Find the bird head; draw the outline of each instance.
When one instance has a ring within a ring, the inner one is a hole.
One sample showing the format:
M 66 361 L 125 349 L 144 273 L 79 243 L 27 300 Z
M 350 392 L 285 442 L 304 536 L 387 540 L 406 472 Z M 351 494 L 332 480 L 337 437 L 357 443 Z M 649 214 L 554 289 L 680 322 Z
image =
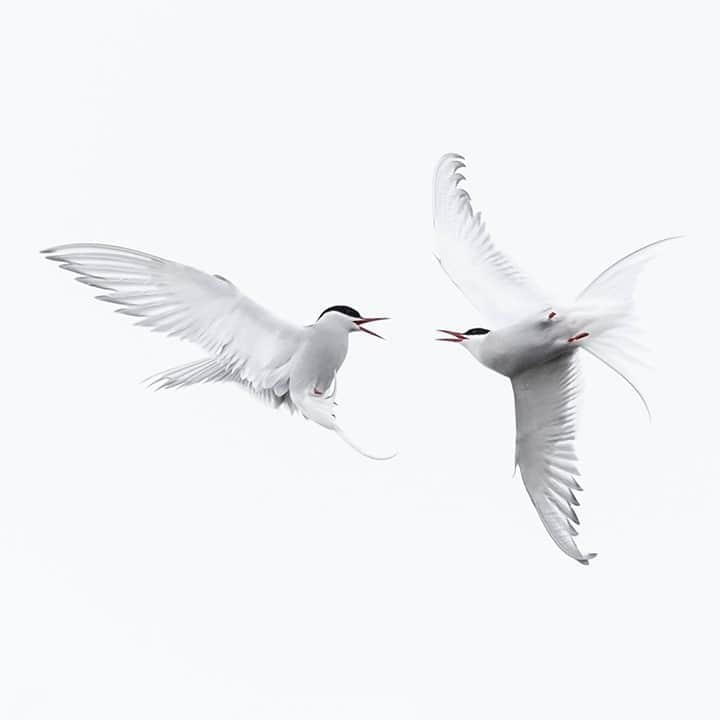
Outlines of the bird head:
M 476 327 L 478 328 L 471 328 L 464 332 L 459 332 L 448 330 L 437 330 L 440 332 L 448 334 L 451 337 L 445 337 L 435 338 L 439 341 L 443 341 L 455 343 L 459 343 L 477 358 L 487 335 L 490 331 L 488 329 Z
M 351 307 L 343 305 L 336 305 L 328 308 L 323 311 L 318 318 L 318 322 L 322 321 L 328 323 L 334 324 L 344 328 L 349 332 L 361 331 L 379 338 L 384 339 L 380 335 L 364 327 L 367 323 L 389 319 L 384 317 L 364 317 L 355 309 Z

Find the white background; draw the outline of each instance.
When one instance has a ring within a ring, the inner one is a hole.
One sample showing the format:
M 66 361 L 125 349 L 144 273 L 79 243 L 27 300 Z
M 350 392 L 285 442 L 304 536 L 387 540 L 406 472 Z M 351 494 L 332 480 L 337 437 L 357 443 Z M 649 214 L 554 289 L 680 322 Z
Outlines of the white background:
M 125 2 L 6 3 L 0 28 L 2 180 L 3 441 L 0 514 L 0 714 L 1 718 L 282 720 L 717 717 L 719 500 L 716 252 L 720 179 L 717 23 L 709 3 L 354 3 Z M 513 469 L 513 425 L 510 386 L 456 347 L 432 342 L 434 328 L 484 325 L 430 256 L 430 188 L 433 165 L 448 150 L 467 154 L 471 190 L 497 241 L 548 286 L 572 295 L 611 262 L 639 246 L 670 235 L 687 235 L 647 275 L 641 300 L 656 346 L 652 425 L 634 394 L 603 367 L 587 361 L 580 547 L 600 554 L 588 568 L 562 555 L 547 537 Z M 141 249 L 226 275 L 248 294 L 297 323 L 310 323 L 328 304 L 351 304 L 368 315 L 390 314 L 385 343 L 357 334 L 339 380 L 341 411 L 357 438 L 373 448 L 400 447 L 395 461 L 373 464 L 312 424 L 267 409 L 232 386 L 152 394 L 138 381 L 151 373 L 202 356 L 196 348 L 138 330 L 37 254 L 39 249 L 67 242 L 107 242 Z

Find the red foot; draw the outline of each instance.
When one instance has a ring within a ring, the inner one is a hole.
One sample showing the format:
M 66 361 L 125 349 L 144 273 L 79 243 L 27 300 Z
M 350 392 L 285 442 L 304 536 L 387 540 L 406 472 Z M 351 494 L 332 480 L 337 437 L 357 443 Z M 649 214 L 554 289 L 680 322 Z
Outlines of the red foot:
M 589 332 L 582 332 L 568 339 L 568 342 L 571 343 L 575 341 L 578 341 L 584 338 L 589 336 Z

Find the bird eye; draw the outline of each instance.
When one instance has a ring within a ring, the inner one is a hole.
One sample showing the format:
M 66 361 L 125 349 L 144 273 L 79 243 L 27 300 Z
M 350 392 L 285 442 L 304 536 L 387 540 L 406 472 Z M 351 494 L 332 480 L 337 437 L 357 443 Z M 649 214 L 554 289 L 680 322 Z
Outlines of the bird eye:
M 551 311 L 548 316 L 548 320 L 550 320 L 554 318 L 557 314 L 555 311 Z

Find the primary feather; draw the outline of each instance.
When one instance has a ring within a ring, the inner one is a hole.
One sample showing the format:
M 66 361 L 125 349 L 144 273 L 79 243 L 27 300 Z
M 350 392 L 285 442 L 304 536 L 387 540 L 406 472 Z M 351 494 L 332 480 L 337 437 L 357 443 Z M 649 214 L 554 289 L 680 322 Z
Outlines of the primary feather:
M 440 264 L 452 281 L 479 311 L 484 324 L 491 328 L 511 324 L 532 312 L 550 304 L 544 293 L 493 242 L 480 212 L 474 213 L 469 193 L 459 185 L 466 178 L 458 171 L 465 167 L 462 155 L 446 154 L 439 160 L 434 176 L 433 193 L 434 253 Z
M 525 487 L 547 531 L 561 550 L 585 565 L 595 554 L 581 554 L 574 540 L 579 522 L 574 507 L 579 505 L 574 492 L 581 490 L 577 480 L 579 473 L 575 449 L 576 419 L 581 388 L 579 363 L 574 352 L 530 369 L 512 378 L 516 417 L 516 462 L 520 469 Z
M 77 274 L 80 282 L 106 291 L 97 299 L 122 306 L 116 312 L 138 318 L 136 324 L 196 343 L 213 356 L 212 376 L 214 380 L 231 379 L 259 394 L 269 392 L 281 397 L 286 393 L 291 360 L 303 340 L 303 329 L 281 319 L 242 293 L 226 279 L 146 253 L 121 247 L 96 244 L 69 244 L 43 251 L 48 259 L 59 263 L 61 268 Z M 165 385 L 178 385 L 176 378 Z

